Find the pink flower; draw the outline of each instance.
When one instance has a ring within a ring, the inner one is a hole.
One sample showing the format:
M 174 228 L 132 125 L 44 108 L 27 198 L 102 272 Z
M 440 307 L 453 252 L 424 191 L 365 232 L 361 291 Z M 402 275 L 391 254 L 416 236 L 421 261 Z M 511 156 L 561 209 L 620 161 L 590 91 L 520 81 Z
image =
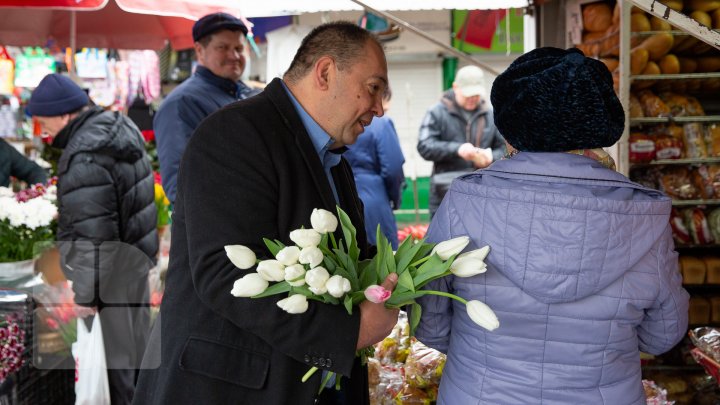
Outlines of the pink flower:
M 46 321 L 47 324 L 51 329 L 56 330 L 59 328 L 59 324 L 58 323 L 55 319 L 51 318 L 47 318 Z
M 391 296 L 392 292 L 379 285 L 371 285 L 365 289 L 364 294 L 367 299 L 368 300 L 374 303 L 382 303 L 388 300 Z

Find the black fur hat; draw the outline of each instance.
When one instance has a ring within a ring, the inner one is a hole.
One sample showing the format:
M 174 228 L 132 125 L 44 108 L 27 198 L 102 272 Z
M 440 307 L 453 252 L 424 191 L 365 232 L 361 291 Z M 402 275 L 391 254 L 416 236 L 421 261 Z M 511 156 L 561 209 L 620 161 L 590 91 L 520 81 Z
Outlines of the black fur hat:
M 577 48 L 565 49 L 546 47 L 536 49 L 518 58 L 494 81 L 491 92 L 491 100 L 494 111 L 494 121 L 501 134 L 516 149 L 522 151 L 555 152 L 612 146 L 621 136 L 624 129 L 624 110 L 613 89 L 613 82 L 611 74 L 602 62 L 584 56 Z

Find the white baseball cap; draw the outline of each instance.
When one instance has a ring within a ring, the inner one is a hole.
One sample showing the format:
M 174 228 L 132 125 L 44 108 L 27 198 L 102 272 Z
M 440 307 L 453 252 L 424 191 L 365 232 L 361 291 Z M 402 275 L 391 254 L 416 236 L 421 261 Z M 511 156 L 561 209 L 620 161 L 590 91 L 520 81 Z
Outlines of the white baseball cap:
M 479 95 L 483 95 L 485 91 L 484 86 L 484 75 L 482 70 L 478 67 L 473 65 L 469 65 L 458 70 L 455 78 L 454 83 L 460 91 L 464 97 L 471 97 Z

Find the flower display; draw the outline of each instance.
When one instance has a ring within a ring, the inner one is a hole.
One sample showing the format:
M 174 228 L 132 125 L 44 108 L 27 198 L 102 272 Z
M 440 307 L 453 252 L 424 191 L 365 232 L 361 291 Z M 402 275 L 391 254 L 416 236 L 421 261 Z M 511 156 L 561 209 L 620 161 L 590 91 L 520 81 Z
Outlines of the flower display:
M 2 384 L 7 377 L 21 368 L 24 362 L 23 355 L 25 348 L 25 331 L 21 328 L 16 314 L 8 314 L 0 316 L 0 384 Z
M 77 341 L 77 335 L 76 322 L 77 318 L 82 318 L 93 314 L 93 309 L 77 305 L 74 300 L 74 293 L 68 281 L 64 281 L 56 284 L 43 284 L 35 288 L 33 292 L 34 299 L 39 303 L 38 312 L 39 319 L 43 320 L 49 330 L 59 332 L 62 339 L 68 351 L 72 344 Z
M 47 185 L 37 184 L 15 194 L 8 188 L 0 187 L 0 262 L 12 262 L 32 259 L 38 248 L 35 244 L 54 241 L 55 231 L 55 221 L 58 212 L 56 204 L 56 179 L 53 178 Z
M 359 260 L 360 251 L 355 237 L 356 229 L 345 212 L 337 207 L 338 217 L 326 210 L 314 209 L 310 219 L 313 229 L 295 229 L 288 236 L 297 246 L 285 246 L 281 241 L 264 239 L 265 245 L 274 258 L 257 260 L 253 250 L 241 245 L 225 245 L 227 256 L 236 267 L 247 271 L 257 264 L 254 271 L 248 273 L 234 283 L 231 294 L 237 297 L 261 298 L 277 294 L 287 294 L 287 297 L 277 302 L 278 307 L 291 314 L 303 313 L 308 310 L 311 301 L 344 306 L 349 314 L 364 300 L 383 304 L 390 309 L 411 306 L 410 332 L 412 335 L 419 322 L 421 309 L 415 300 L 424 295 L 437 295 L 457 300 L 465 305 L 469 318 L 478 325 L 489 330 L 499 328 L 499 321 L 491 309 L 481 301 L 468 301 L 451 293 L 421 289 L 429 282 L 446 276 L 469 277 L 484 273 L 487 269 L 484 260 L 491 249 L 487 246 L 461 254 L 471 242 L 468 236 L 460 236 L 434 245 L 408 236 L 394 253 L 391 246 L 378 228 L 377 239 L 377 254 L 371 259 Z M 390 273 L 398 273 L 398 285 L 391 292 L 380 285 Z M 358 354 L 363 360 L 372 355 L 373 347 L 358 350 Z M 342 237 L 338 242 L 333 234 L 340 224 Z M 302 378 L 305 382 L 318 368 L 314 367 Z
M 168 225 L 170 222 L 170 202 L 166 195 L 164 190 L 162 186 L 162 181 L 159 173 L 155 172 L 154 175 L 154 201 L 156 206 L 157 212 L 157 226 L 162 227 Z

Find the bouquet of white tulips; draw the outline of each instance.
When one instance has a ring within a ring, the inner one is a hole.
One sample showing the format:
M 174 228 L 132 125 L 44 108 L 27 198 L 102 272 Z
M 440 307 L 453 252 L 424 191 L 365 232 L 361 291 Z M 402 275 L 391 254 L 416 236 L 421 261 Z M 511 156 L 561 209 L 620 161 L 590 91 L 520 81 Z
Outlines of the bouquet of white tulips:
M 288 313 L 304 313 L 308 308 L 309 300 L 336 305 L 343 304 L 350 315 L 354 307 L 366 299 L 376 303 L 384 302 L 387 307 L 396 308 L 410 306 L 410 330 L 411 336 L 420 320 L 421 308 L 415 301 L 418 297 L 429 294 L 444 296 L 466 304 L 468 315 L 475 323 L 491 331 L 499 327 L 499 321 L 491 309 L 481 301 L 469 301 L 450 293 L 421 289 L 430 281 L 453 274 L 458 277 L 469 277 L 486 272 L 484 260 L 489 252 L 489 246 L 460 254 L 470 241 L 466 235 L 436 244 L 407 237 L 395 252 L 378 227 L 377 234 L 377 254 L 371 259 L 359 260 L 360 253 L 356 239 L 356 229 L 344 211 L 337 207 L 338 217 L 323 209 L 313 209 L 310 220 L 313 229 L 296 229 L 288 235 L 295 245 L 287 246 L 277 240 L 263 239 L 274 258 L 258 261 L 254 252 L 243 245 L 225 245 L 226 253 L 233 264 L 240 269 L 249 269 L 256 265 L 256 270 L 235 281 L 231 294 L 237 297 L 261 298 L 276 294 L 288 294 L 287 298 L 279 300 L 276 304 Z M 380 285 L 391 272 L 398 273 L 398 284 L 391 293 Z M 365 359 L 373 354 L 372 347 L 358 351 L 358 355 Z M 339 242 L 334 237 L 339 217 L 343 237 Z M 303 379 L 303 382 L 316 370 L 314 366 Z

